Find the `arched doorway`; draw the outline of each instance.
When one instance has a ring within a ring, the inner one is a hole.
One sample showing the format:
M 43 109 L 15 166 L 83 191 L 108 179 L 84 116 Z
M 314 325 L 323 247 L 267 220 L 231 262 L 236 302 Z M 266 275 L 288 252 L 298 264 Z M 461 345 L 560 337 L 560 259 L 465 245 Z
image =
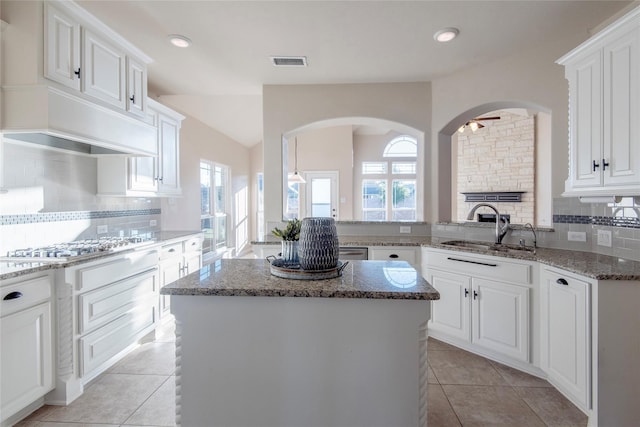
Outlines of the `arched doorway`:
M 438 134 L 438 141 L 440 152 L 439 164 L 440 168 L 439 178 L 440 202 L 439 217 L 441 221 L 457 222 L 459 217 L 458 208 L 460 203 L 458 183 L 459 177 L 457 169 L 459 150 L 454 144 L 457 140 L 456 136 L 460 127 L 479 117 L 494 116 L 496 111 L 512 111 L 516 109 L 526 112 L 527 116 L 532 117 L 534 122 L 533 131 L 534 144 L 533 157 L 533 192 L 532 197 L 534 204 L 530 222 L 539 227 L 552 227 L 552 208 L 553 204 L 551 186 L 551 176 L 547 173 L 541 173 L 542 166 L 551 162 L 551 119 L 550 110 L 542 106 L 528 102 L 516 101 L 498 101 L 477 106 L 460 114 L 450 121 Z M 475 156 L 481 156 L 482 165 L 491 165 L 492 159 L 488 153 L 476 153 Z M 477 174 L 481 174 L 483 170 L 490 170 L 491 166 L 478 168 Z M 506 156 L 514 156 L 516 153 L 510 153 L 507 145 Z M 475 180 L 473 174 L 469 174 L 471 180 Z

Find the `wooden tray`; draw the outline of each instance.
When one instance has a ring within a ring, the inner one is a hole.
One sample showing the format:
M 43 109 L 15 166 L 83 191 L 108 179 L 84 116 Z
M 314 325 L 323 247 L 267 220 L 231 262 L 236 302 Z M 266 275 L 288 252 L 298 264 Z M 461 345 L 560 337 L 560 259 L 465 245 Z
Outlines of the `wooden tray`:
M 282 278 L 300 280 L 319 280 L 335 278 L 341 276 L 342 272 L 347 265 L 349 261 L 343 262 L 338 260 L 336 267 L 324 270 L 303 270 L 300 266 L 300 264 L 295 264 L 285 263 L 284 260 L 271 256 L 266 257 L 270 264 L 270 271 L 272 275 Z

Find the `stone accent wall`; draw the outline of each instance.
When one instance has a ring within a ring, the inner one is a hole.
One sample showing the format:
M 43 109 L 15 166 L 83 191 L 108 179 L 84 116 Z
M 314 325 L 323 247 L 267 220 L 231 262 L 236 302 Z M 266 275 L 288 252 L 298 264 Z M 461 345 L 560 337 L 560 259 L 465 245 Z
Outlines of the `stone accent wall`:
M 535 223 L 534 195 L 535 175 L 535 117 L 531 115 L 523 115 L 510 111 L 500 110 L 482 115 L 485 116 L 501 116 L 500 120 L 482 122 L 485 126 L 474 133 L 466 126 L 464 133 L 456 133 L 458 148 L 457 173 L 458 205 L 456 220 L 460 222 L 466 221 L 467 214 L 475 204 L 464 202 L 463 192 L 494 192 L 523 191 L 521 203 L 491 202 L 502 214 L 510 214 L 511 223 L 518 224 Z M 482 208 L 477 213 L 494 213 L 490 209 Z

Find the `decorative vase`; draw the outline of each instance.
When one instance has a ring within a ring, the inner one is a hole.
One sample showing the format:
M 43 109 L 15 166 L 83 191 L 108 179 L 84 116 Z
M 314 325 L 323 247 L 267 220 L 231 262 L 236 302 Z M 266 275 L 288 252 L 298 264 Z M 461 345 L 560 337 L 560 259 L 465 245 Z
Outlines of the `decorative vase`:
M 294 240 L 283 240 L 281 250 L 281 256 L 284 262 L 288 264 L 298 264 L 299 260 L 298 254 L 299 242 Z
M 339 252 L 339 244 L 334 218 L 316 217 L 310 217 L 302 219 L 299 243 L 299 260 L 301 268 L 305 270 L 325 270 L 337 267 Z

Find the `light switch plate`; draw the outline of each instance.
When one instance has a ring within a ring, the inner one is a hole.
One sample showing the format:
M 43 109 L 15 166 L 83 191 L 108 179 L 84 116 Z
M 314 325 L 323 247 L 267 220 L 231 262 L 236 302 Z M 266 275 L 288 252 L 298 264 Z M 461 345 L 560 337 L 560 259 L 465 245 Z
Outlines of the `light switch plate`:
M 400 226 L 400 233 L 405 234 L 410 234 L 411 232 L 411 226 Z
M 583 232 L 569 231 L 567 237 L 568 241 L 585 242 L 586 242 L 586 232 Z
M 601 246 L 612 247 L 612 237 L 611 231 L 607 230 L 598 230 L 597 233 L 597 244 Z
M 98 225 L 97 228 L 97 234 L 103 234 L 108 233 L 108 225 Z

